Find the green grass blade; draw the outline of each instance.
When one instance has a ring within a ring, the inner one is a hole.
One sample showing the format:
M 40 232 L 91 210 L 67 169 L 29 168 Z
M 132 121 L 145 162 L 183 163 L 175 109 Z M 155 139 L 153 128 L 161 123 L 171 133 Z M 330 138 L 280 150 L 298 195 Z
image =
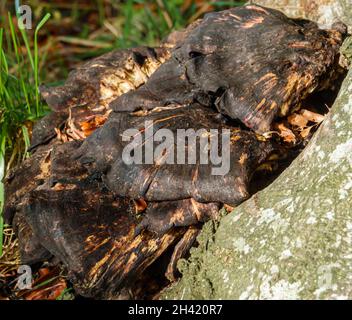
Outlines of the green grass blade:
M 7 60 L 5 54 L 3 50 L 1 50 L 0 53 L 0 57 L 3 69 L 3 70 L 7 77 L 9 73 Z
M 73 294 L 71 292 L 74 290 L 71 288 L 67 288 L 65 289 L 64 289 L 62 293 L 55 299 L 58 300 L 73 300 L 74 298 Z
M 15 56 L 18 64 L 19 62 L 20 64 L 20 59 L 18 47 L 18 43 L 15 31 L 14 24 L 13 26 L 12 18 L 10 12 L 8 12 L 8 19 L 10 30 L 11 39 Z
M 27 54 L 33 71 L 35 70 L 35 67 L 32 53 L 30 47 L 27 35 L 25 29 L 20 29 L 20 32 L 22 36 L 23 41 L 25 45 Z
M 35 30 L 34 39 L 34 62 L 35 60 L 34 67 L 35 84 L 36 110 L 36 114 L 38 118 L 42 110 L 39 110 L 40 103 L 39 90 L 38 92 L 39 82 L 39 72 L 38 68 L 39 64 L 38 49 L 38 34 L 40 30 L 49 19 L 50 19 L 51 15 L 50 13 L 47 13 L 41 21 L 40 21 Z
M 23 124 L 22 129 L 23 139 L 25 143 L 25 148 L 24 157 L 25 159 L 28 155 L 28 150 L 30 146 L 30 139 L 28 130 L 26 126 L 24 125 Z
M 10 13 L 8 13 L 8 20 L 10 28 L 11 37 L 14 51 L 18 65 L 21 65 L 21 57 L 18 48 L 18 40 L 12 20 Z M 21 68 L 18 68 L 19 72 L 19 90 L 22 90 L 26 103 L 28 112 L 30 112 L 30 106 L 27 88 L 27 84 L 25 83 L 23 73 Z
M 0 28 L 0 94 L 1 94 L 0 98 L 1 98 L 3 90 L 4 85 L 3 84 L 2 76 L 3 72 L 3 52 L 2 48 L 3 42 L 3 28 Z
M 59 278 L 59 276 L 55 276 L 51 278 L 50 278 L 35 286 L 32 290 L 36 290 L 49 284 L 55 280 Z
M 34 63 L 32 54 L 29 43 L 28 39 L 24 26 L 20 27 L 19 28 L 20 32 L 22 36 L 23 41 L 25 45 L 27 54 L 33 71 L 34 71 Z M 16 7 L 17 17 L 18 20 L 19 18 L 19 11 L 18 7 Z
M 4 187 L 3 180 L 5 172 L 5 146 L 6 138 L 4 134 L 4 127 L 1 132 L 0 141 L 0 191 L 0 257 L 2 256 L 3 252 L 3 238 L 4 222 L 2 214 L 3 213 L 4 203 Z

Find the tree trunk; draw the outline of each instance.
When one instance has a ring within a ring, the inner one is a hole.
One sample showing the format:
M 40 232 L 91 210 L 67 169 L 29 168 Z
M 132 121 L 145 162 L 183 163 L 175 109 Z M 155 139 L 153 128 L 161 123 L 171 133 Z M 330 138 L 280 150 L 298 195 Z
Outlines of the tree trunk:
M 183 274 L 182 280 L 178 284 L 164 292 L 163 298 L 171 299 L 329 299 L 352 298 L 352 131 L 352 70 L 344 81 L 339 95 L 328 117 L 305 150 L 274 183 L 238 207 L 230 214 L 222 219 L 219 224 L 211 221 L 205 226 L 199 238 L 200 246 L 193 250 L 189 261 L 181 260 L 179 266 Z
M 180 282 L 163 293 L 163 299 L 335 299 L 352 298 L 352 173 L 352 131 L 350 125 L 352 118 L 352 71 L 350 71 L 344 82 L 339 95 L 328 117 L 305 150 L 274 183 L 248 200 L 219 222 L 210 222 L 204 227 L 199 239 L 199 248 L 193 249 L 189 261 L 181 260 L 178 266 L 184 275 Z M 286 1 L 260 0 L 256 3 L 279 9 L 292 16 L 308 18 L 318 21 L 322 26 L 328 26 L 337 19 L 341 20 L 352 27 L 352 3 L 348 0 L 331 1 L 327 0 L 323 4 L 315 0 Z
M 321 27 L 330 27 L 331 23 L 335 22 L 336 20 L 340 20 L 345 23 L 351 28 L 352 26 L 352 4 L 351 0 L 256 0 L 254 2 L 260 5 L 271 7 L 280 10 L 289 16 L 306 18 L 312 20 L 317 21 Z

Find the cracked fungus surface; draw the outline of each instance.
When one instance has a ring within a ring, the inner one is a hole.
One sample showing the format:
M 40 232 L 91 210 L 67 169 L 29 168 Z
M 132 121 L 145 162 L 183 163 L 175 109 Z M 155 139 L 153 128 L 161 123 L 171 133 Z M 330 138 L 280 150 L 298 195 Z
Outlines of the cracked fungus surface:
M 184 276 L 178 284 L 164 292 L 163 298 L 183 299 L 352 299 L 352 293 L 352 130 L 352 71 L 350 71 L 329 116 L 303 152 L 293 163 L 273 184 L 238 207 L 229 215 L 223 218 L 220 223 L 210 222 L 206 225 L 199 238 L 200 246 L 193 250 L 190 261 L 183 260 L 178 264 Z

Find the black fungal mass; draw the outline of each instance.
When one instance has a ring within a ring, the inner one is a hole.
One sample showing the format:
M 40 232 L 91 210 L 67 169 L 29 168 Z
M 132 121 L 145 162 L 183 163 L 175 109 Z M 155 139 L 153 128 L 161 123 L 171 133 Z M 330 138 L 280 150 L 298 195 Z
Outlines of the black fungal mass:
M 220 209 L 224 204 L 236 206 L 251 196 L 249 185 L 256 170 L 282 149 L 281 144 L 265 135 L 276 121 L 299 109 L 302 102 L 313 93 L 329 88 L 339 75 L 339 49 L 346 34 L 346 28 L 339 23 L 330 30 L 322 30 L 313 22 L 288 18 L 278 11 L 254 5 L 248 5 L 220 12 L 210 13 L 181 32 L 174 33 L 158 48 L 138 48 L 112 52 L 90 61 L 71 73 L 65 85 L 55 88 L 41 87 L 41 94 L 54 111 L 35 125 L 32 138 L 31 156 L 7 175 L 5 182 L 6 194 L 5 219 L 14 225 L 19 238 L 22 262 L 32 264 L 51 259 L 62 264 L 77 292 L 85 297 L 106 298 L 151 298 L 178 276 L 176 262 L 187 254 L 204 222 L 218 218 Z M 176 152 L 180 142 L 175 138 L 165 149 L 160 147 L 165 141 L 158 136 L 161 129 L 166 129 L 176 137 L 182 131 L 192 130 L 197 134 L 184 140 L 185 156 L 196 154 L 192 161 L 178 164 Z M 200 149 L 205 136 L 213 147 L 214 130 L 219 133 L 214 152 L 224 161 L 216 164 L 202 162 Z M 153 162 L 127 163 L 123 159 L 124 152 L 134 138 L 136 148 L 129 154 L 133 159 L 141 149 L 144 156 L 147 146 L 152 150 Z M 224 151 L 228 151 L 229 166 L 223 175 L 214 174 L 213 170 L 227 164 Z M 135 137 L 123 138 L 129 129 L 135 130 Z

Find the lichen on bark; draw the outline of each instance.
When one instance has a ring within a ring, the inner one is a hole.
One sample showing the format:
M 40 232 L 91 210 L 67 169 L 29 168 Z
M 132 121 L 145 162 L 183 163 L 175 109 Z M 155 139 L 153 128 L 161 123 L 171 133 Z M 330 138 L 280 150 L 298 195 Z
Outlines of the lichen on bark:
M 207 222 L 199 238 L 200 246 L 192 250 L 190 260 L 178 263 L 183 276 L 179 283 L 164 291 L 162 298 L 167 299 L 347 299 L 352 298 L 352 107 L 352 71 L 350 71 L 345 80 L 329 115 L 304 151 L 274 183 L 242 204 L 219 222 Z
M 351 0 L 256 0 L 255 3 L 277 9 L 292 17 L 300 17 L 316 21 L 321 27 L 329 28 L 334 21 L 339 20 L 347 24 L 352 29 L 352 4 Z

